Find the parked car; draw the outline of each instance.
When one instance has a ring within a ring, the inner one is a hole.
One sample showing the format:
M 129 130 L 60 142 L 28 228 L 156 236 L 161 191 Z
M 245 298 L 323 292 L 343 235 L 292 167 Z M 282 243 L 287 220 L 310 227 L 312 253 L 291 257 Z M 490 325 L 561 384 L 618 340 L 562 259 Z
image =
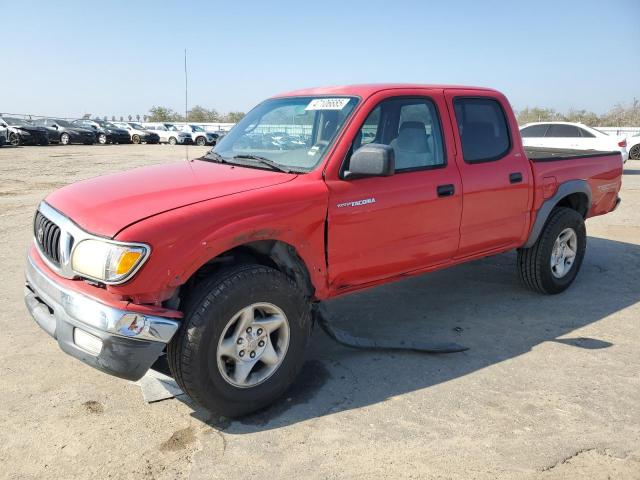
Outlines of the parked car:
M 211 145 L 215 145 L 218 138 L 218 133 L 209 132 L 205 131 L 201 126 L 190 124 L 188 124 L 183 127 L 184 131 L 190 134 L 192 138 L 194 143 L 199 146 Z
M 160 138 L 158 134 L 147 129 L 141 125 L 135 122 L 114 122 L 115 125 L 128 131 L 130 136 L 131 142 L 135 144 L 145 143 L 152 144 L 156 144 L 160 143 Z
M 96 142 L 95 134 L 92 130 L 74 125 L 69 121 L 57 118 L 42 118 L 34 121 L 34 124 L 44 127 L 47 131 L 49 142 L 66 145 L 75 143 L 80 144 L 90 145 Z
M 0 147 L 4 146 L 8 141 L 8 136 L 9 132 L 8 127 L 2 124 L 0 124 Z
M 632 136 L 627 138 L 627 145 L 629 153 L 629 158 L 636 160 L 640 160 L 640 132 Z
M 557 294 L 569 288 L 580 271 L 587 241 L 585 219 L 613 211 L 620 203 L 622 164 L 620 152 L 523 147 L 516 119 L 505 96 L 486 88 L 382 84 L 309 89 L 273 97 L 252 110 L 206 155 L 189 161 L 152 166 L 78 182 L 53 192 L 38 207 L 34 221 L 34 241 L 27 256 L 25 302 L 34 319 L 69 354 L 98 369 L 126 379 L 138 380 L 165 351 L 171 372 L 183 391 L 216 415 L 238 416 L 266 406 L 285 392 L 302 367 L 318 302 L 411 276 L 517 249 L 517 269 L 524 286 L 543 294 Z M 308 142 L 282 149 L 251 147 L 244 137 L 267 128 L 276 111 L 286 132 L 302 124 L 315 126 Z M 374 136 L 363 137 L 364 128 Z
M 579 150 L 621 151 L 623 162 L 628 159 L 627 142 L 624 137 L 616 137 L 608 135 L 596 129 L 580 123 L 558 122 L 537 122 L 526 124 L 519 128 L 525 146 L 568 148 Z
M 4 126 L 7 130 L 6 142 L 14 146 L 21 145 L 48 145 L 49 141 L 47 132 L 45 128 L 36 126 L 31 121 L 19 118 L 7 116 L 0 116 L 0 126 Z
M 120 128 L 108 121 L 97 119 L 80 119 L 72 121 L 73 124 L 83 128 L 92 129 L 95 133 L 96 139 L 96 143 L 100 144 L 115 143 L 131 143 L 131 138 L 128 131 L 126 129 Z
M 182 144 L 192 144 L 193 142 L 191 135 L 187 132 L 181 131 L 174 127 L 170 129 L 162 123 L 156 124 L 146 124 L 145 128 L 157 134 L 158 134 L 161 143 L 167 143 L 171 145 Z

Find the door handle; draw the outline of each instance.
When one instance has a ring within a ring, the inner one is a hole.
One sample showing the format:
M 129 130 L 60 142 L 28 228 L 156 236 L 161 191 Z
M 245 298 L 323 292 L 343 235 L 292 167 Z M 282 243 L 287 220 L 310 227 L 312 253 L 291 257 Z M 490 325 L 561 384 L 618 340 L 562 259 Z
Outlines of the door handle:
M 437 191 L 438 197 L 445 197 L 452 196 L 455 192 L 455 188 L 453 184 L 448 184 L 444 185 L 441 185 L 437 187 Z
M 509 175 L 509 180 L 511 184 L 519 183 L 522 182 L 523 178 L 522 173 L 518 172 L 514 172 Z

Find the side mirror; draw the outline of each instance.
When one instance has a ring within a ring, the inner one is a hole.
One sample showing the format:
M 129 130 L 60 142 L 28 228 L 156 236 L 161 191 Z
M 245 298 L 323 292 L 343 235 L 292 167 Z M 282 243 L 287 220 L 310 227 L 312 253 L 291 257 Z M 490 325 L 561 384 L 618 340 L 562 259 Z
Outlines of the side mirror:
M 349 170 L 344 172 L 343 178 L 346 179 L 361 177 L 390 176 L 394 174 L 395 170 L 395 153 L 392 147 L 386 145 L 373 143 L 362 146 L 352 154 L 349 164 Z

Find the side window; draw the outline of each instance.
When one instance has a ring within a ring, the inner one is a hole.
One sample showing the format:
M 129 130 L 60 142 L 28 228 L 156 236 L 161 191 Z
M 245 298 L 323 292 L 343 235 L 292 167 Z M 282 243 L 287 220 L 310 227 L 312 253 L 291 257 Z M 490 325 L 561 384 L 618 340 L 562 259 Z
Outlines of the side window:
M 510 137 L 505 114 L 499 102 L 493 99 L 485 98 L 469 98 L 459 97 L 454 100 L 454 107 L 457 124 L 461 139 L 464 160 L 468 163 L 475 163 L 499 160 L 508 152 L 511 146 Z
M 585 138 L 595 138 L 595 135 L 588 131 L 584 129 L 580 128 L 579 130 L 582 137 Z
M 543 124 L 539 125 L 534 125 L 524 128 L 520 131 L 521 137 L 526 138 L 537 138 L 544 137 L 548 126 L 547 124 Z
M 580 133 L 578 128 L 574 126 L 570 125 L 560 124 L 552 124 L 547 133 L 546 137 L 565 138 L 571 138 L 580 137 Z
M 395 170 L 399 173 L 410 171 L 441 167 L 445 165 L 445 158 L 442 133 L 439 118 L 435 105 L 431 100 L 424 98 L 394 98 L 380 103 L 368 116 L 355 138 L 353 147 L 354 151 L 362 145 L 369 143 L 376 143 L 389 145 L 393 148 L 395 156 Z

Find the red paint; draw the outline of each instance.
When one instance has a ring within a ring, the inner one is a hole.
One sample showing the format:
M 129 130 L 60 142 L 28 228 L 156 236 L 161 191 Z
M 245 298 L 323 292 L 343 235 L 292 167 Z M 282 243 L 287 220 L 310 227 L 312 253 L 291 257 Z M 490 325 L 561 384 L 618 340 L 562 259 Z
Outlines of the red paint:
M 539 207 L 557 185 L 572 179 L 587 179 L 594 195 L 589 216 L 607 213 L 613 208 L 621 183 L 622 163 L 618 157 L 610 156 L 531 164 L 523 150 L 516 121 L 506 98 L 495 90 L 466 87 L 406 85 L 363 85 L 303 90 L 286 95 L 351 95 L 361 97 L 360 103 L 322 163 L 309 174 L 297 175 L 197 161 L 149 167 L 83 181 L 52 193 L 46 201 L 91 232 L 125 241 L 146 242 L 153 248 L 149 260 L 129 283 L 101 289 L 81 281 L 56 280 L 106 303 L 126 304 L 127 298 L 139 304 L 161 304 L 203 264 L 231 248 L 259 239 L 277 239 L 293 246 L 307 266 L 319 300 L 417 274 L 516 248 L 525 243 Z M 441 119 L 447 156 L 447 167 L 390 176 L 346 181 L 339 178 L 339 168 L 362 122 L 379 101 L 396 96 L 427 96 L 436 103 Z M 460 139 L 453 113 L 452 98 L 459 95 L 486 96 L 498 100 L 506 111 L 512 138 L 512 149 L 499 161 L 469 165 L 462 159 Z M 437 185 L 454 184 L 455 195 L 440 199 L 436 194 Z M 375 202 L 352 208 L 338 208 L 337 204 L 375 197 Z M 522 172 L 522 183 L 510 184 L 509 173 Z M 56 275 L 45 267 L 33 248 L 30 254 L 52 278 Z

